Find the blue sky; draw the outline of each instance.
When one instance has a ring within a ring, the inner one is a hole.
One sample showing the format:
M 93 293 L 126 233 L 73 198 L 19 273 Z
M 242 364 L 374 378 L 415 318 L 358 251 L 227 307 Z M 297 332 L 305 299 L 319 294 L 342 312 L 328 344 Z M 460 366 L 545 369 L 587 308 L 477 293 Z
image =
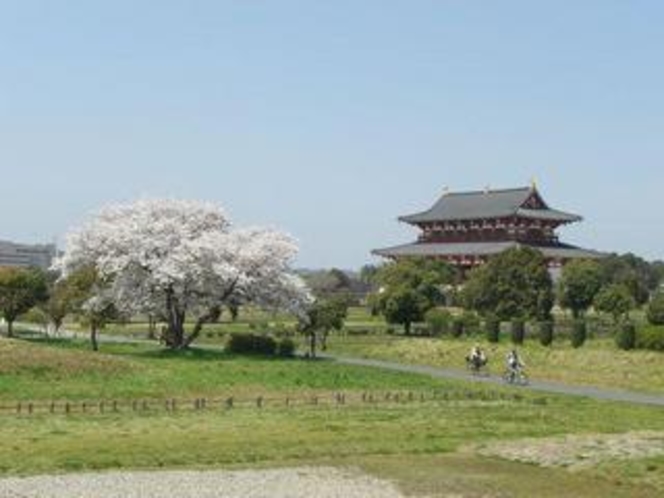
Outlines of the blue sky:
M 371 261 L 370 249 L 413 240 L 416 232 L 396 222 L 396 217 L 429 207 L 447 186 L 454 190 L 527 185 L 534 176 L 544 197 L 553 206 L 582 214 L 586 221 L 562 230 L 563 239 L 594 249 L 636 253 L 649 259 L 664 258 L 663 204 L 664 174 L 664 3 L 656 1 L 460 1 L 187 1 L 0 0 L 0 238 L 32 242 L 58 238 L 103 204 L 151 196 L 206 199 L 222 203 L 238 225 L 275 225 L 295 235 L 301 242 L 300 266 L 354 268 Z

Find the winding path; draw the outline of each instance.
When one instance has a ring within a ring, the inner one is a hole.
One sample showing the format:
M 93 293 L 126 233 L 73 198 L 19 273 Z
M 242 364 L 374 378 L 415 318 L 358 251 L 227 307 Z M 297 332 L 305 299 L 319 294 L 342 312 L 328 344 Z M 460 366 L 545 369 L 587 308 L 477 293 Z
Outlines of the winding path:
M 664 395 L 649 394 L 623 390 L 600 388 L 588 386 L 575 386 L 546 381 L 531 380 L 527 386 L 519 386 L 519 388 L 558 394 L 588 397 L 600 400 L 616 401 L 647 405 L 652 405 L 664 407 Z M 406 364 L 388 361 L 371 359 L 327 355 L 326 358 L 345 364 L 378 368 L 395 371 L 427 375 L 433 377 L 504 385 L 502 378 L 495 376 L 479 376 L 458 370 L 427 366 Z

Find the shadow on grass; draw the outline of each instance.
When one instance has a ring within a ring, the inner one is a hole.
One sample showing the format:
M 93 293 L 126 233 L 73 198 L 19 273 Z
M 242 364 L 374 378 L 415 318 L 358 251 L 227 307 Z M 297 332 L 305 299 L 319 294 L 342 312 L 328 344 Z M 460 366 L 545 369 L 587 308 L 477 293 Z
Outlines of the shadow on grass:
M 160 360 L 176 359 L 197 362 L 205 362 L 232 361 L 237 360 L 263 362 L 267 361 L 274 362 L 289 362 L 330 361 L 324 358 L 313 360 L 306 359 L 300 356 L 283 357 L 279 356 L 256 354 L 243 354 L 227 352 L 221 349 L 213 349 L 202 347 L 190 347 L 182 350 L 173 350 L 165 348 L 140 351 L 130 353 L 132 356 Z
M 171 360 L 175 359 L 196 362 L 213 362 L 238 360 L 262 362 L 268 361 L 275 362 L 304 362 L 311 363 L 332 362 L 332 359 L 324 357 L 310 358 L 300 355 L 286 357 L 247 353 L 248 354 L 231 353 L 219 348 L 194 347 L 178 350 L 174 350 L 157 345 L 151 345 L 143 343 L 119 342 L 102 342 L 98 353 L 157 360 Z M 18 333 L 16 338 L 29 343 L 64 349 L 90 351 L 90 341 L 84 338 L 75 338 L 50 337 L 33 333 Z

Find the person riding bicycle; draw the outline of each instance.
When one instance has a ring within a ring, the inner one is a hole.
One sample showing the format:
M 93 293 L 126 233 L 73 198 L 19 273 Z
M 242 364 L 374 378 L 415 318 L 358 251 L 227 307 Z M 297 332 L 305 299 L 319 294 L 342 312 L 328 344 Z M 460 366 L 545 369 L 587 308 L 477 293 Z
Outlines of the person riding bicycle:
M 508 354 L 506 358 L 507 367 L 509 372 L 513 375 L 518 374 L 525 366 L 525 365 L 517 353 L 516 349 L 512 349 Z
M 477 371 L 483 366 L 487 364 L 487 358 L 483 350 L 478 346 L 480 345 L 475 345 L 471 350 L 470 354 L 465 358 L 473 370 Z

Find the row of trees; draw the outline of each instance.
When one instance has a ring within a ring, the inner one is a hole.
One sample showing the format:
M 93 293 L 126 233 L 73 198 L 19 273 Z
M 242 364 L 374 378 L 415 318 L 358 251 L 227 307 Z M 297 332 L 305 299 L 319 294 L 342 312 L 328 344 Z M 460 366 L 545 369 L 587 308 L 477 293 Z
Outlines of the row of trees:
M 389 323 L 403 324 L 406 334 L 410 333 L 412 323 L 423 321 L 428 311 L 443 304 L 455 304 L 501 321 L 530 319 L 540 321 L 550 321 L 553 306 L 558 303 L 561 308 L 569 310 L 575 319 L 582 317 L 590 307 L 610 315 L 618 322 L 628 315 L 629 311 L 650 302 L 647 314 L 653 323 L 664 318 L 664 297 L 657 292 L 664 276 L 664 265 L 660 263 L 651 264 L 633 255 L 614 255 L 598 260 L 574 260 L 564 266 L 559 280 L 555 285 L 547 268 L 546 261 L 539 251 L 526 247 L 509 250 L 493 257 L 484 265 L 473 269 L 463 281 L 458 273 L 447 263 L 425 259 L 410 258 L 387 264 L 379 268 L 374 278 L 375 292 L 368 298 L 372 309 L 383 314 Z

